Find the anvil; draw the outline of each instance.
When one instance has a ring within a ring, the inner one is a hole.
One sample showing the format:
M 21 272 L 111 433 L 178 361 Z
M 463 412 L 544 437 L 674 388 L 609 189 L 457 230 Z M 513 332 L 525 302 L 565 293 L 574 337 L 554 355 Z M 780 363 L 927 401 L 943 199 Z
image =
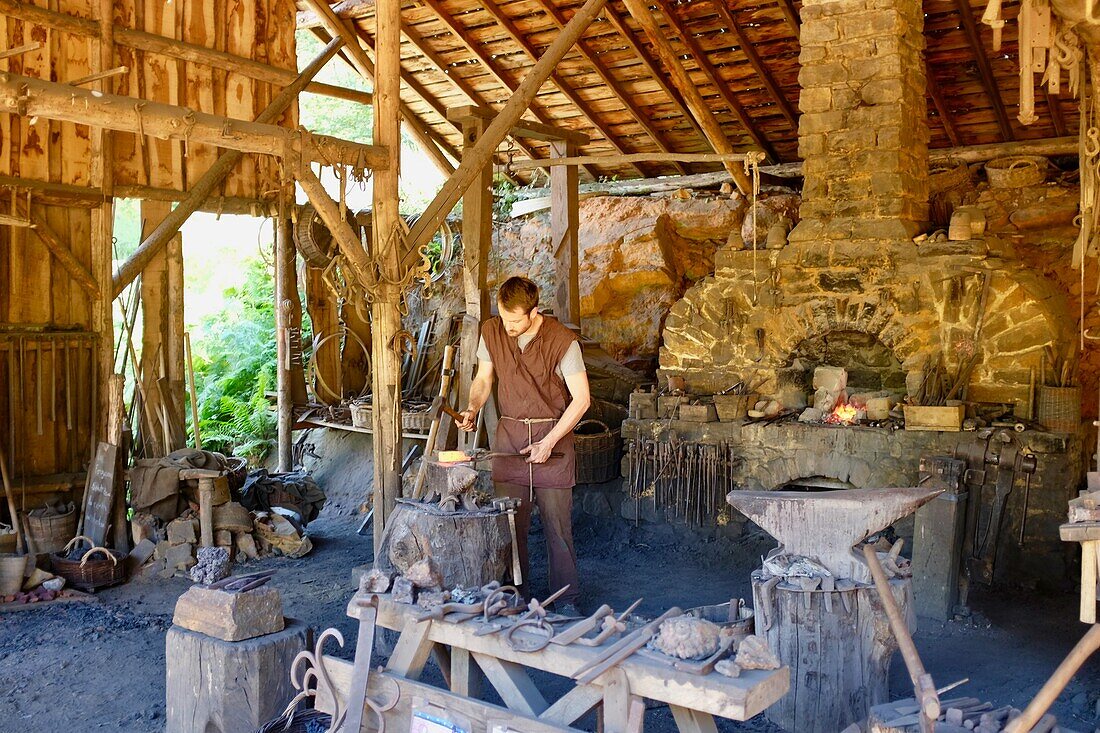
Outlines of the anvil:
M 825 567 L 836 578 L 847 578 L 863 583 L 871 583 L 873 579 L 861 553 L 852 552 L 854 546 L 910 513 L 939 494 L 943 490 L 918 488 L 875 488 L 814 492 L 770 491 L 757 492 L 733 491 L 726 496 L 729 503 L 778 540 L 780 544 L 768 557 L 784 554 L 811 558 Z

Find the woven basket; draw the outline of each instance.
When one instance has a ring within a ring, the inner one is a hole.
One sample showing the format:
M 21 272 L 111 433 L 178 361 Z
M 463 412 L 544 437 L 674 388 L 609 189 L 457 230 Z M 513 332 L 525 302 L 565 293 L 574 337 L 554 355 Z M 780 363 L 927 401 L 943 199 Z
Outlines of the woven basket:
M 331 724 L 331 716 L 315 709 L 300 708 L 293 711 L 289 716 L 285 715 L 268 722 L 259 728 L 257 733 L 306 733 L 310 730 L 327 730 Z
M 574 434 L 576 461 L 576 483 L 601 483 L 612 480 L 620 474 L 621 444 L 620 429 L 611 429 L 605 422 L 590 419 L 581 421 L 574 429 Z
M 1008 156 L 989 161 L 985 166 L 987 176 L 992 187 L 1001 188 L 1016 188 L 1040 184 L 1045 180 L 1048 163 L 1047 159 L 1041 156 Z
M 411 412 L 402 411 L 402 424 L 403 430 L 412 431 L 428 431 L 431 425 L 432 419 L 430 410 L 416 412 Z
M 351 420 L 353 427 L 370 428 L 372 425 L 372 405 L 368 403 L 353 402 L 350 406 Z
M 965 162 L 954 159 L 950 159 L 930 165 L 929 176 L 929 185 L 930 193 L 942 192 L 968 185 L 970 181 L 970 173 L 969 168 Z
M 1037 420 L 1051 431 L 1076 434 L 1079 430 L 1081 423 L 1081 390 L 1080 386 L 1064 387 L 1040 386 L 1038 395 Z
M 126 575 L 125 555 L 102 547 L 93 547 L 83 554 L 80 560 L 70 560 L 67 555 L 70 549 L 82 540 L 91 546 L 91 541 L 88 537 L 79 536 L 72 539 L 61 552 L 51 554 L 51 561 L 55 573 L 65 579 L 69 585 L 85 591 L 93 592 L 100 588 L 116 585 L 125 581 Z
M 40 510 L 36 509 L 24 515 L 27 533 L 37 552 L 45 554 L 60 551 L 76 535 L 78 515 L 75 510 L 75 505 L 70 503 L 68 510 L 64 514 L 42 515 L 36 515 Z

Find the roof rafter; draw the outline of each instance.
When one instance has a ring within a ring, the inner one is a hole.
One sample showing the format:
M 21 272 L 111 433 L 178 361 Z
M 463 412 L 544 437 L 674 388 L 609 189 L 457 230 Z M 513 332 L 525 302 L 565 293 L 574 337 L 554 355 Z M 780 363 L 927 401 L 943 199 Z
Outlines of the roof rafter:
M 754 45 L 747 37 L 740 23 L 727 5 L 727 0 L 711 0 L 712 4 L 716 9 L 721 20 L 733 34 L 737 41 L 739 50 L 745 55 L 753 69 L 760 77 L 764 85 L 776 103 L 780 111 L 797 134 L 798 117 L 789 101 L 780 89 L 771 73 L 756 50 Z
M 505 89 L 509 95 L 514 94 L 518 86 L 505 77 L 498 64 L 489 57 L 481 47 L 471 39 L 466 29 L 455 21 L 453 17 L 443 8 L 437 0 L 418 0 L 426 7 L 449 29 L 468 51 L 476 57 L 484 67 Z M 533 101 L 528 108 L 532 115 L 540 122 L 544 124 L 554 126 L 553 122 L 537 103 Z M 590 166 L 585 166 L 584 170 L 596 181 L 600 175 Z
M 1046 103 L 1051 116 L 1052 123 L 1056 135 L 1060 137 L 1067 135 L 1067 130 L 1065 120 L 1059 105 L 1060 96 L 1056 94 L 1052 94 L 1044 85 L 1043 92 Z
M 418 32 L 406 23 L 402 23 L 402 33 L 410 43 L 420 51 L 442 75 L 449 79 L 462 94 L 468 98 L 471 103 L 477 106 L 492 109 L 492 107 L 484 97 L 473 86 L 457 73 L 449 72 L 445 61 L 429 46 Z M 540 158 L 536 150 L 520 138 L 512 136 L 512 139 L 516 146 L 532 159 Z
M 998 126 L 1004 141 L 1013 141 L 1015 136 L 988 58 L 985 53 L 972 9 L 968 0 L 954 0 L 964 30 L 977 64 L 984 88 L 992 104 Z
M 625 149 L 608 127 L 591 108 L 563 78 L 557 71 L 550 74 L 550 79 L 560 91 L 590 122 L 605 138 L 610 145 L 620 154 L 627 154 L 632 151 Z M 478 4 L 493 16 L 510 37 L 522 48 L 533 61 L 537 62 L 539 57 L 534 48 L 510 18 L 500 9 L 495 0 L 477 0 Z M 649 174 L 638 164 L 630 164 L 643 178 Z M 580 45 L 580 40 L 574 48 Z
M 612 6 L 610 2 L 604 8 L 605 16 L 624 38 L 636 57 L 640 59 L 653 79 L 669 97 L 677 107 L 683 118 L 689 122 L 703 141 L 706 141 L 706 134 L 687 107 L 682 94 L 671 83 L 650 54 L 638 42 L 630 28 L 626 25 L 624 20 Z
M 611 74 L 609 70 L 596 55 L 582 37 L 575 46 L 583 57 L 589 62 L 615 95 L 631 113 L 640 125 L 650 136 L 661 152 L 666 153 L 675 152 L 661 131 L 657 129 L 645 114 L 621 88 L 618 81 Z M 565 27 L 566 20 L 562 12 L 553 4 L 553 0 L 538 0 L 539 6 L 543 8 L 561 30 Z M 678 162 L 673 165 L 680 174 L 687 174 L 687 168 Z
M 355 20 L 374 13 L 376 4 L 375 0 L 343 0 L 332 5 L 332 9 L 335 15 L 342 20 Z M 297 11 L 297 29 L 309 29 L 322 26 L 322 21 L 318 14 L 309 9 Z M 303 3 L 298 3 L 299 7 Z
M 946 134 L 953 146 L 957 147 L 961 145 L 960 138 L 949 106 L 944 98 L 938 83 L 926 62 L 926 89 L 933 102 Z
M 800 38 L 800 18 L 795 8 L 792 0 L 778 0 L 777 5 L 792 31 L 796 40 Z
M 687 30 L 684 24 L 664 0 L 654 0 L 693 57 L 710 84 L 714 87 L 725 104 L 754 142 L 761 147 L 772 161 L 779 162 L 779 158 L 768 140 L 756 128 L 751 119 L 729 89 L 728 85 L 721 80 L 717 71 L 695 38 Z

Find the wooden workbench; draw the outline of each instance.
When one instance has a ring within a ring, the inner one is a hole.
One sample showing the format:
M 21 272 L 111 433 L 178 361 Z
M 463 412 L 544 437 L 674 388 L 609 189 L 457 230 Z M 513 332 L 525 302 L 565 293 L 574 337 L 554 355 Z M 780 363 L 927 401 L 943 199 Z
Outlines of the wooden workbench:
M 1097 584 L 1100 579 L 1100 522 L 1074 522 L 1060 525 L 1060 536 L 1063 541 L 1075 541 L 1080 543 L 1082 551 L 1080 605 L 1080 620 L 1084 623 L 1094 624 L 1097 619 Z
M 714 716 L 746 721 L 782 697 L 789 688 L 789 670 L 785 667 L 772 671 L 744 671 L 738 679 L 714 673 L 703 676 L 679 672 L 656 660 L 634 655 L 588 684 L 579 684 L 551 704 L 528 675 L 532 669 L 567 677 L 601 654 L 608 646 L 596 647 L 551 645 L 535 653 L 514 652 L 500 633 L 476 637 L 477 620 L 461 624 L 415 620 L 418 607 L 393 602 L 388 595 L 380 595 L 377 625 L 401 633 L 386 669 L 387 675 L 416 680 L 432 655 L 440 665 L 453 693 L 474 697 L 477 681 L 475 666 L 481 670 L 509 709 L 522 718 L 555 726 L 566 731 L 574 722 L 601 704 L 603 729 L 608 733 L 640 730 L 644 698 L 667 703 L 682 733 L 716 731 Z M 337 690 L 346 690 L 350 682 L 352 663 L 325 658 Z M 357 595 L 348 605 L 348 615 L 358 619 Z

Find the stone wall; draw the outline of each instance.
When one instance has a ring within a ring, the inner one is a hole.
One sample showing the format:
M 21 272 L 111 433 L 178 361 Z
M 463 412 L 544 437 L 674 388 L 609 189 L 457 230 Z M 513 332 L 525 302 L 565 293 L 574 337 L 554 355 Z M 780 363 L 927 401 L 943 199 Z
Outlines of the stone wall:
M 927 217 L 928 202 L 926 101 L 923 50 L 923 10 L 920 0 L 807 0 L 801 5 L 800 97 L 799 150 L 805 178 L 800 224 L 791 239 L 819 241 L 868 237 L 901 240 L 916 234 Z

